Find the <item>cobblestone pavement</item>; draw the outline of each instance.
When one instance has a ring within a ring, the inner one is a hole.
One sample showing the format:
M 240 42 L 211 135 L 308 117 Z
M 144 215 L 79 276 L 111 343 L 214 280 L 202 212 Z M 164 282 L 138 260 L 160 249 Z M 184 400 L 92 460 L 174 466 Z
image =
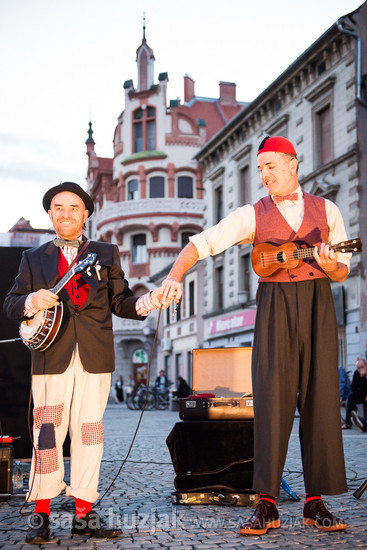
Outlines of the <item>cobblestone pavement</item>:
M 367 476 L 366 454 L 367 434 L 361 434 L 354 428 L 343 433 L 349 491 L 346 495 L 325 498 L 326 503 L 349 524 L 346 533 L 326 533 L 302 525 L 302 511 L 304 495 L 298 436 L 298 418 L 294 422 L 284 474 L 284 478 L 300 498 L 300 502 L 293 501 L 287 493 L 282 491 L 278 503 L 282 525 L 280 529 L 270 530 L 263 536 L 240 537 L 237 532 L 241 520 L 252 514 L 251 508 L 210 505 L 176 505 L 172 503 L 174 471 L 165 440 L 178 419 L 178 413 L 169 411 L 146 411 L 144 415 L 130 456 L 114 484 L 114 488 L 107 493 L 97 510 L 107 523 L 121 524 L 123 533 L 119 538 L 106 541 L 71 535 L 70 528 L 73 509 L 71 500 L 61 496 L 52 501 L 52 543 L 40 547 L 68 550 L 85 549 L 118 550 L 148 550 L 165 549 L 176 550 L 253 549 L 288 548 L 292 549 L 313 548 L 320 550 L 339 547 L 345 549 L 365 548 L 367 544 L 366 513 L 367 509 L 367 490 L 358 501 L 353 496 L 353 492 Z M 128 450 L 141 412 L 128 410 L 123 404 L 109 404 L 105 416 L 105 449 L 100 478 L 101 497 L 116 474 Z M 22 509 L 23 518 L 19 514 L 20 503 L 25 499 L 13 496 L 10 501 L 0 501 L 0 548 L 12 550 L 30 548 L 24 541 L 27 524 L 27 517 L 33 510 L 33 504 Z M 23 463 L 22 467 L 26 472 L 28 465 Z

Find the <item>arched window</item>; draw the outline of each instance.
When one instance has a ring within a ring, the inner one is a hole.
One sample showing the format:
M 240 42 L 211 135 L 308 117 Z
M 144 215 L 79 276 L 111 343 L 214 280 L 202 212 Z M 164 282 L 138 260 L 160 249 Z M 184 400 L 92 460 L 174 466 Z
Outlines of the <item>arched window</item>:
M 128 181 L 127 186 L 127 200 L 134 200 L 139 199 L 139 185 L 138 179 L 132 179 Z
M 193 178 L 189 176 L 178 176 L 177 181 L 177 194 L 178 198 L 193 198 Z
M 149 197 L 152 198 L 161 198 L 165 196 L 165 178 L 162 176 L 154 176 L 149 179 Z
M 133 112 L 133 131 L 134 153 L 145 151 L 156 150 L 156 116 L 155 107 L 140 107 Z
M 146 244 L 146 234 L 137 234 L 132 236 L 132 253 L 131 255 L 133 264 L 138 264 L 147 263 L 148 260 Z

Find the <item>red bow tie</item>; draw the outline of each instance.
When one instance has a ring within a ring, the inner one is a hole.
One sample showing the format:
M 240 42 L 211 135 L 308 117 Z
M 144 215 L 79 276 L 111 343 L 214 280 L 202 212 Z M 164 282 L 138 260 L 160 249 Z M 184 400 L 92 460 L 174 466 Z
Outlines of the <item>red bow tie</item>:
M 286 200 L 296 201 L 299 197 L 298 198 L 298 193 L 294 192 L 294 193 L 283 196 L 272 196 L 272 199 L 275 204 L 278 204 Z

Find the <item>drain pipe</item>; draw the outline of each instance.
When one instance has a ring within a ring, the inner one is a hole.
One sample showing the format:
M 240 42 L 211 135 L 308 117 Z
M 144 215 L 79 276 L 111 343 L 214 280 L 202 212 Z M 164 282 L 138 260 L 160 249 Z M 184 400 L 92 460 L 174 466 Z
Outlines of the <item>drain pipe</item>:
M 362 83 L 361 64 L 361 39 L 358 33 L 349 29 L 344 28 L 342 23 L 344 18 L 340 18 L 336 23 L 339 30 L 354 37 L 357 41 L 357 100 L 365 107 L 367 107 L 367 103 L 362 99 L 361 94 Z

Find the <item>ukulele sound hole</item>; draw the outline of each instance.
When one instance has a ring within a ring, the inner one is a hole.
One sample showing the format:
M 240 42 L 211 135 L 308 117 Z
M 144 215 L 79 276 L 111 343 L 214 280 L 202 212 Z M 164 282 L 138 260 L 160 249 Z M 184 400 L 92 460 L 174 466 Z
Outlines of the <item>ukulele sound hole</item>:
M 280 251 L 279 253 L 278 251 L 276 258 L 278 263 L 284 263 L 286 260 L 286 253 L 284 251 Z

